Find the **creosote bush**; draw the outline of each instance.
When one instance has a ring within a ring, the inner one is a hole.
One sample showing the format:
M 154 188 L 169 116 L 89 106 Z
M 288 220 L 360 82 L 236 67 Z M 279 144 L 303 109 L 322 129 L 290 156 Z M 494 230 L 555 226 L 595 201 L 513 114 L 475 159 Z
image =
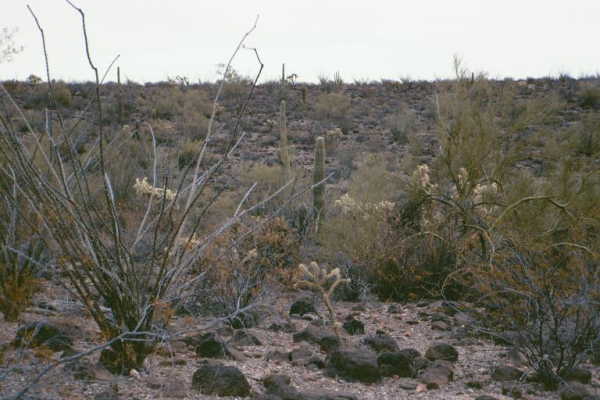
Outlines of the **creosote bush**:
M 384 122 L 384 126 L 391 130 L 390 131 L 394 141 L 399 144 L 407 144 L 409 139 L 408 138 L 415 130 L 417 121 L 416 114 L 404 104 L 400 108 L 396 113 L 386 116 Z
M 278 217 L 268 220 L 261 217 L 252 217 L 247 220 L 239 222 L 207 248 L 205 256 L 195 267 L 195 274 L 206 273 L 206 278 L 194 288 L 194 292 L 186 306 L 190 310 L 201 310 L 215 313 L 220 316 L 226 316 L 238 309 L 244 310 L 244 315 L 248 313 L 275 284 L 291 287 L 299 258 L 300 245 L 296 235 L 282 218 Z
M 345 119 L 351 107 L 351 99 L 346 95 L 342 93 L 323 93 L 317 98 L 314 107 L 318 118 L 327 120 L 340 121 Z
M 27 206 L 18 200 L 22 199 L 14 186 L 1 191 L 0 227 L 0 311 L 4 316 L 5 321 L 15 322 L 19 319 L 20 315 L 29 306 L 34 294 L 38 292 L 40 282 L 37 274 L 43 269 L 46 259 L 46 250 L 44 240 L 26 224 L 26 219 L 20 214 L 28 212 Z M 4 176 L 0 172 L 0 185 L 10 185 L 10 178 Z

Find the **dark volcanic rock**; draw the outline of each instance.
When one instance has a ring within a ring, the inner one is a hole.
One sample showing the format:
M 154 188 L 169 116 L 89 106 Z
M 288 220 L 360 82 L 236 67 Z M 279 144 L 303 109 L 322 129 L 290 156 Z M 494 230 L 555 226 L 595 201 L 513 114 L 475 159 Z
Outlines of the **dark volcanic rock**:
M 512 381 L 518 380 L 523 376 L 523 372 L 515 367 L 509 366 L 499 366 L 494 368 L 491 374 L 491 378 L 495 381 L 499 382 Z
M 247 380 L 243 374 L 238 368 L 219 364 L 205 363 L 200 368 L 195 371 L 192 378 L 192 389 L 197 390 L 202 394 L 222 396 L 232 396 L 247 397 L 250 393 L 250 386 Z
M 376 333 L 378 334 L 368 336 L 363 339 L 362 343 L 369 347 L 373 350 L 378 353 L 385 352 L 395 352 L 399 350 L 399 348 L 394 338 L 384 333 Z
M 329 357 L 327 361 L 327 365 L 329 372 L 349 381 L 357 381 L 365 383 L 372 383 L 378 381 L 381 377 L 376 354 L 370 351 L 361 349 L 355 349 L 351 350 L 338 350 L 333 352 Z
M 586 400 L 590 395 L 590 394 L 586 387 L 581 384 L 573 383 L 575 384 L 570 384 L 566 386 L 560 390 L 560 400 Z
M 440 360 L 455 362 L 458 360 L 458 353 L 456 349 L 451 345 L 444 343 L 439 343 L 430 347 L 426 352 L 425 357 L 431 361 Z
M 333 350 L 339 347 L 340 343 L 339 338 L 335 334 L 335 333 L 325 328 L 319 327 L 313 325 L 309 325 L 306 329 L 300 332 L 293 335 L 294 342 L 307 341 L 305 342 L 316 344 L 320 346 L 321 350 L 328 352 Z
M 291 386 L 291 380 L 288 376 L 282 375 L 272 375 L 267 377 L 262 381 L 266 389 L 266 395 L 258 398 L 262 400 L 357 400 L 357 397 L 351 394 L 336 392 L 331 392 L 324 390 L 305 392 L 299 392 L 298 390 Z
M 347 318 L 343 324 L 343 328 L 348 334 L 353 335 L 360 334 L 364 334 L 365 330 L 364 323 L 358 320 L 351 316 Z
M 589 384 L 591 381 L 592 375 L 590 371 L 580 367 L 573 367 L 575 368 L 566 369 L 561 373 L 561 377 L 567 381 L 572 382 L 578 382 L 584 384 Z
M 223 358 L 228 356 L 229 352 L 226 345 L 224 341 L 218 337 L 214 332 L 210 332 L 205 334 L 201 335 L 197 338 L 197 344 L 195 350 L 196 354 L 200 357 L 213 358 Z
M 381 375 L 385 377 L 393 376 L 404 377 L 415 377 L 415 370 L 413 362 L 414 358 L 403 352 L 384 352 L 379 355 L 377 359 Z
M 453 380 L 453 372 L 451 368 L 443 362 L 438 361 L 429 366 L 419 377 L 420 381 L 426 384 L 428 389 L 437 389 Z
M 228 343 L 238 346 L 259 346 L 263 344 L 261 340 L 253 333 L 249 331 L 244 329 L 240 329 L 235 331 L 232 337 Z
M 302 297 L 293 303 L 290 308 L 289 315 L 298 315 L 302 316 L 309 313 L 317 313 L 314 305 L 314 301 L 309 297 Z

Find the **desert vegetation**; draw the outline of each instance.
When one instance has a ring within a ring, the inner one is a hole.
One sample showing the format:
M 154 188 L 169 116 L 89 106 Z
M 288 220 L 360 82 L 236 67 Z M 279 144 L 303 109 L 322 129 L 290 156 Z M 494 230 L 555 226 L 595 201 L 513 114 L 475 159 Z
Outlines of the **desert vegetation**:
M 471 72 L 455 58 L 455 78 L 433 82 L 395 81 L 345 83 L 340 72 L 315 84 L 295 82 L 293 77 L 260 84 L 262 65 L 259 50 L 242 47 L 253 26 L 238 44 L 216 83 L 192 83 L 185 77 L 145 84 L 104 81 L 116 73 L 118 59 L 104 72 L 97 67 L 87 39 L 82 54 L 89 64 L 93 82 L 71 83 L 33 75 L 26 81 L 0 81 L 0 311 L 3 317 L 0 339 L 0 394 L 5 399 L 39 398 L 200 398 L 205 395 L 282 399 L 469 398 L 532 398 L 592 398 L 599 385 L 600 350 L 600 81 L 562 76 L 556 79 L 496 80 Z M 257 76 L 241 76 L 232 65 L 241 50 L 256 53 Z M 19 52 L 8 29 L 0 37 L 0 62 Z M 308 391 L 312 381 L 323 387 L 335 385 L 337 393 Z M 81 21 L 85 33 L 85 12 L 68 2 Z M 194 361 L 221 357 L 224 363 Z

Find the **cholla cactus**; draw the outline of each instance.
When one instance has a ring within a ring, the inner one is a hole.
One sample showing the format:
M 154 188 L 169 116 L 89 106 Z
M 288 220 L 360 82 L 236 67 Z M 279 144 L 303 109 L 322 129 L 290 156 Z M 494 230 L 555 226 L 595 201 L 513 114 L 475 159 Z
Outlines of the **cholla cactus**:
M 421 164 L 423 165 L 419 165 L 412 175 L 412 181 L 415 186 L 423 190 L 426 194 L 431 194 L 438 186 L 431 183 L 429 167 L 425 164 Z
M 359 210 L 363 211 L 359 203 L 352 198 L 349 194 L 344 194 L 337 200 L 334 203 L 335 206 L 340 208 L 343 214 L 350 214 L 354 213 Z
M 146 177 L 141 180 L 136 177 L 135 183 L 133 187 L 138 195 L 145 195 L 161 197 L 165 197 L 169 201 L 174 200 L 176 196 L 176 192 L 169 189 L 157 188 L 149 184 Z
M 462 166 L 459 170 L 458 175 L 458 188 L 459 192 L 464 192 L 467 184 L 468 184 L 469 178 L 468 171 L 463 167 Z
M 334 202 L 335 206 L 340 208 L 345 215 L 354 215 L 358 214 L 367 220 L 372 213 L 389 212 L 395 207 L 395 203 L 385 200 L 375 203 L 366 202 L 362 203 L 354 199 L 348 194 L 344 194 L 339 199 Z
M 303 264 L 299 264 L 299 270 L 303 273 L 303 277 L 295 283 L 295 287 L 303 287 L 319 294 L 322 298 L 328 310 L 331 322 L 335 332 L 338 337 L 340 336 L 340 325 L 337 321 L 331 300 L 332 295 L 337 286 L 344 283 L 349 283 L 351 279 L 342 279 L 339 267 L 330 271 L 324 266 L 320 266 L 314 261 L 307 266 Z

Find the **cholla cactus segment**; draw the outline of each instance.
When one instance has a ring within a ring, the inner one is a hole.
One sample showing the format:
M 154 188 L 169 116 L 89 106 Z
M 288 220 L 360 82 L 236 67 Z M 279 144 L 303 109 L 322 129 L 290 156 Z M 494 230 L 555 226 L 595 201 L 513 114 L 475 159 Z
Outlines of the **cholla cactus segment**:
M 331 322 L 337 335 L 340 336 L 339 325 L 337 322 L 334 309 L 331 300 L 331 296 L 337 287 L 341 284 L 350 282 L 350 279 L 343 279 L 339 267 L 329 271 L 326 266 L 320 266 L 314 261 L 307 266 L 303 264 L 299 264 L 299 268 L 303 273 L 303 278 L 296 283 L 296 286 L 303 287 L 320 294 L 329 312 Z
M 430 194 L 435 190 L 437 186 L 431 183 L 429 167 L 425 164 L 420 164 L 417 168 L 412 175 L 412 181 L 414 185 L 422 189 L 425 193 Z
M 487 199 L 499 193 L 499 187 L 495 182 L 490 184 L 477 184 L 473 190 L 473 200 L 476 205 L 483 202 Z M 492 205 L 483 205 L 480 210 L 483 215 L 487 215 L 492 213 L 496 210 L 496 206 Z
M 371 214 L 382 212 L 389 212 L 395 207 L 395 203 L 385 200 L 375 203 L 366 202 L 362 203 L 354 199 L 349 194 L 345 194 L 333 203 L 335 206 L 341 209 L 342 213 L 346 215 L 362 215 L 364 219 L 368 219 Z
M 176 196 L 176 192 L 169 189 L 158 188 L 154 187 L 148 183 L 146 176 L 141 180 L 137 177 L 133 186 L 135 190 L 138 195 L 147 195 L 151 196 L 164 197 L 170 201 L 174 200 Z
M 463 167 L 462 166 L 459 170 L 458 175 L 458 185 L 460 190 L 464 190 L 468 182 L 469 178 L 468 171 Z
M 356 212 L 358 210 L 362 210 L 359 204 L 348 194 L 344 194 L 337 200 L 334 203 L 335 206 L 340 208 L 344 214 L 348 214 Z

